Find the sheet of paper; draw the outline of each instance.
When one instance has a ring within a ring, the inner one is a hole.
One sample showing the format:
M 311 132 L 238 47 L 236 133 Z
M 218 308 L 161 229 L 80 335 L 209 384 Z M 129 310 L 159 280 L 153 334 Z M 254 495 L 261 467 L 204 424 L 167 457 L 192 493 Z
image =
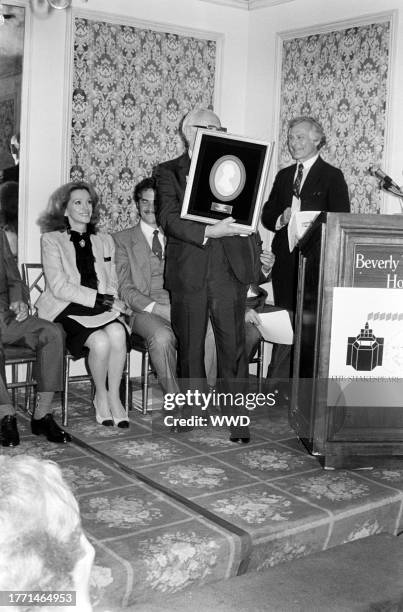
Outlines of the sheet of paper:
M 293 344 L 294 335 L 289 314 L 287 310 L 280 310 L 276 311 L 263 313 L 258 313 L 262 323 L 257 327 L 265 340 L 275 343 L 289 345 Z
M 288 235 L 289 247 L 291 253 L 297 244 L 314 220 L 318 215 L 320 211 L 298 211 L 293 213 L 289 222 L 288 227 Z
M 270 305 L 274 305 L 274 300 L 272 282 L 270 281 L 259 285 L 267 292 L 267 296 L 265 302 L 265 303 Z
M 119 317 L 121 313 L 111 310 L 113 311 L 106 311 L 106 312 L 91 316 L 87 316 L 69 315 L 69 319 L 70 318 L 76 321 L 85 327 L 89 328 L 93 328 L 108 324 Z

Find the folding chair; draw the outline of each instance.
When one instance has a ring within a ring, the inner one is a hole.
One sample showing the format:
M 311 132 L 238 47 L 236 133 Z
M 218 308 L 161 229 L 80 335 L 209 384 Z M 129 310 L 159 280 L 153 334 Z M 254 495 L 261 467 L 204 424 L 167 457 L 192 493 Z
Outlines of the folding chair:
M 14 405 L 16 402 L 16 390 L 20 388 L 25 388 L 25 410 L 32 415 L 36 400 L 36 381 L 33 377 L 33 365 L 36 361 L 36 352 L 26 347 L 22 347 L 15 345 L 4 345 L 5 366 L 11 366 L 11 382 L 7 383 L 7 387 L 12 391 L 12 400 Z M 44 286 L 44 281 L 43 272 L 41 264 L 22 264 L 22 278 L 29 290 L 29 299 L 28 306 L 30 315 L 34 314 L 33 303 L 43 290 Z M 26 373 L 25 380 L 18 380 L 18 368 L 22 365 L 26 365 Z M 33 400 L 31 405 L 31 389 L 33 389 Z

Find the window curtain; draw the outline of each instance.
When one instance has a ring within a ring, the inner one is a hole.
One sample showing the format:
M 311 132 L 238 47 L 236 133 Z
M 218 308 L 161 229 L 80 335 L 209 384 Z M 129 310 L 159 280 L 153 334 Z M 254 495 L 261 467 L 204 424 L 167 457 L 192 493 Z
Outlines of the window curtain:
M 328 141 L 321 153 L 326 161 L 342 169 L 348 185 L 353 213 L 380 213 L 380 192 L 376 182 L 368 173 L 368 168 L 375 164 L 381 165 L 385 147 L 385 126 L 390 38 L 390 20 L 324 33 L 316 34 L 282 41 L 282 56 L 279 152 L 279 166 L 283 167 L 292 163 L 286 141 L 287 123 L 291 118 L 301 115 L 312 115 L 323 125 Z
M 183 150 L 183 144 L 178 134 L 178 124 L 185 113 L 196 105 L 212 108 L 215 77 L 216 41 L 81 18 L 75 18 L 74 23 L 74 45 L 70 172 L 71 181 L 83 179 L 92 182 L 100 196 L 101 210 L 101 227 L 108 231 L 116 231 L 130 226 L 138 220 L 132 196 L 135 183 L 150 174 L 155 163 L 178 156 Z

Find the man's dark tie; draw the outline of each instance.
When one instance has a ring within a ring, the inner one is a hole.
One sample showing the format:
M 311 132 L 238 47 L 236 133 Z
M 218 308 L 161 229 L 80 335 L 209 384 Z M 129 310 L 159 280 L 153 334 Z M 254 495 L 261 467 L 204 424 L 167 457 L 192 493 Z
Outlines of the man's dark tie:
M 303 174 L 303 164 L 301 163 L 299 164 L 298 165 L 298 170 L 293 185 L 293 193 L 295 197 L 300 198 L 300 191 Z
M 158 234 L 159 234 L 158 228 L 153 231 L 152 248 L 152 252 L 156 255 L 161 261 L 163 257 L 163 251 L 162 246 L 160 242 Z

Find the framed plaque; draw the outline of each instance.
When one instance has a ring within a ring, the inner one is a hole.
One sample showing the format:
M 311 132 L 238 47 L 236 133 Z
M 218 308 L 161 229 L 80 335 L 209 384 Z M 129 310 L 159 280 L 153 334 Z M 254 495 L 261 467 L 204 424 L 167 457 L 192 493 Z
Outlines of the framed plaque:
M 206 129 L 198 129 L 181 212 L 181 218 L 213 224 L 231 215 L 240 227 L 250 231 L 256 230 L 259 219 L 265 184 L 271 156 L 273 144 L 265 142 Z

